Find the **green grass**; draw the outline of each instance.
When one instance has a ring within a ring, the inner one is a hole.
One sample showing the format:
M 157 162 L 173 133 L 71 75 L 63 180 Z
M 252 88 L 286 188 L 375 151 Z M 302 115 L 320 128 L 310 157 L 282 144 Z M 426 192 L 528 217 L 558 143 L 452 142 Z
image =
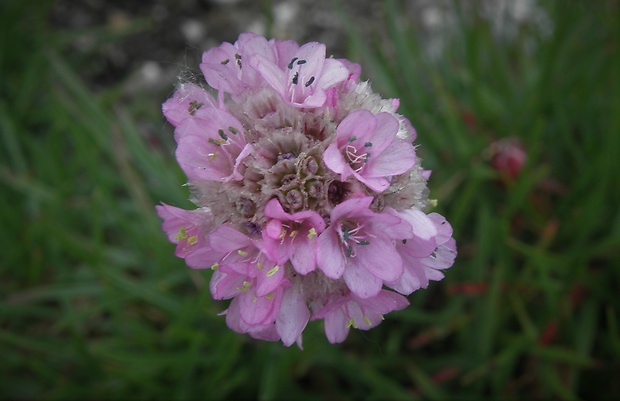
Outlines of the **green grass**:
M 377 41 L 363 39 L 349 26 L 349 57 L 363 65 L 364 75 L 384 97 L 401 97 L 401 110 L 415 125 L 425 167 L 433 169 L 430 192 L 454 227 L 460 256 L 444 280 L 410 296 L 410 308 L 389 315 L 383 324 L 368 332 L 352 331 L 344 345 L 329 345 L 318 323 L 311 324 L 304 335 L 304 350 L 255 341 L 227 330 L 224 318 L 216 315 L 227 306 L 209 299 L 208 272 L 189 271 L 167 242 L 153 207 L 160 201 L 189 208 L 183 175 L 173 159 L 172 131 L 160 114 L 160 105 L 168 93 L 126 101 L 117 86 L 94 93 L 80 76 L 83 60 L 67 51 L 68 34 L 53 31 L 45 21 L 51 5 L 43 2 L 4 1 L 0 7 L 0 299 L 1 399 L 418 399 L 592 399 L 620 397 L 620 301 L 620 181 L 615 163 L 620 159 L 620 8 L 618 2 L 545 2 L 555 29 L 547 38 L 524 25 L 515 40 L 499 43 L 487 22 L 461 9 L 458 31 L 436 60 L 424 56 L 421 32 L 402 18 L 401 1 L 385 1 L 385 31 L 376 33 Z M 527 151 L 528 161 L 517 180 L 505 182 L 490 166 L 485 151 L 494 140 L 518 136 Z M 92 28 L 103 42 L 123 39 L 101 28 Z M 387 46 L 377 38 L 388 36 Z

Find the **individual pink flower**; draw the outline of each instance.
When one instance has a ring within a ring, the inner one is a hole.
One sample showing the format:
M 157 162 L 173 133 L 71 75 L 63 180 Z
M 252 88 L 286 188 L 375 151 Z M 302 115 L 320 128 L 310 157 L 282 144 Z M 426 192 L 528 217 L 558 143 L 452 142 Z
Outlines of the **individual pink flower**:
M 255 89 L 265 84 L 257 72 L 247 61 L 252 55 L 260 55 L 267 60 L 275 63 L 275 49 L 264 37 L 251 33 L 244 33 L 239 37 L 238 41 L 233 44 L 227 42 L 204 53 L 200 67 L 209 85 L 214 88 L 230 94 L 239 94 L 249 89 Z
M 447 220 L 437 213 L 432 213 L 428 215 L 418 211 L 408 211 L 405 217 L 414 228 L 416 233 L 413 237 L 396 244 L 396 248 L 403 260 L 404 270 L 403 274 L 398 281 L 388 285 L 406 296 L 421 288 L 427 288 L 429 280 L 440 281 L 444 276 L 441 270 L 451 267 L 456 256 L 456 246 L 452 234 L 452 229 Z
M 278 199 L 271 199 L 265 207 L 265 217 L 272 218 L 262 231 L 266 250 L 277 262 L 282 264 L 289 260 L 296 271 L 301 274 L 306 274 L 316 269 L 316 243 L 318 234 L 322 233 L 325 227 L 325 223 L 322 217 L 317 213 L 309 210 L 290 214 L 284 211 Z
M 340 180 L 344 181 L 352 176 L 376 192 L 383 192 L 390 184 L 389 177 L 404 173 L 414 166 L 416 159 L 414 148 L 411 144 L 396 137 L 400 126 L 397 120 L 388 113 L 384 112 L 374 115 L 366 110 L 357 110 L 350 113 L 338 126 L 335 141 L 325 150 L 325 164 L 334 172 L 340 174 Z
M 302 46 L 293 53 L 293 46 L 288 46 L 284 49 L 280 49 L 278 62 L 261 53 L 255 53 L 249 60 L 250 65 L 261 74 L 262 78 L 287 102 L 297 107 L 314 108 L 323 106 L 327 98 L 327 90 L 347 80 L 351 74 L 344 64 L 337 60 L 325 57 L 325 45 L 313 42 Z
M 240 122 L 228 112 L 214 108 L 209 108 L 202 113 L 200 118 L 184 119 L 175 131 L 178 143 L 176 154 L 179 164 L 190 180 L 226 181 L 235 180 L 241 180 L 243 176 L 239 170 L 244 167 L 241 163 L 245 157 L 251 153 L 253 147 L 245 141 L 244 129 Z
M 392 282 L 398 279 L 403 273 L 402 259 L 394 247 L 393 239 L 409 235 L 410 227 L 403 226 L 400 218 L 386 213 L 376 213 L 368 209 L 374 197 L 366 197 L 347 200 L 335 207 L 330 216 L 330 224 L 319 237 L 317 245 L 317 265 L 328 278 L 337 279 L 343 277 L 349 289 L 359 297 L 364 298 L 375 296 L 381 289 L 384 282 Z
M 221 226 L 209 236 L 209 245 L 218 259 L 210 266 L 222 272 L 229 274 L 239 274 L 245 277 L 248 284 L 244 290 L 252 289 L 258 297 L 266 296 L 281 286 L 285 280 L 285 268 L 269 258 L 263 251 L 261 242 L 253 240 L 236 230 L 227 226 Z M 211 255 L 204 257 L 211 262 Z
M 162 228 L 171 242 L 177 244 L 175 255 L 181 258 L 186 258 L 191 254 L 201 249 L 208 248 L 208 244 L 206 235 L 208 230 L 212 227 L 213 221 L 213 217 L 209 211 L 205 209 L 200 209 L 189 211 L 161 203 L 163 205 L 157 205 L 156 208 L 158 214 L 163 221 Z
M 352 293 L 346 294 L 330 302 L 323 308 L 313 315 L 313 319 L 325 319 L 324 329 L 327 337 L 330 343 L 339 343 L 345 340 L 351 327 L 362 330 L 367 330 L 376 326 L 383 320 L 383 315 L 393 311 L 402 309 L 410 304 L 403 296 L 393 292 L 385 290 L 381 290 L 376 294 L 369 298 L 361 298 Z

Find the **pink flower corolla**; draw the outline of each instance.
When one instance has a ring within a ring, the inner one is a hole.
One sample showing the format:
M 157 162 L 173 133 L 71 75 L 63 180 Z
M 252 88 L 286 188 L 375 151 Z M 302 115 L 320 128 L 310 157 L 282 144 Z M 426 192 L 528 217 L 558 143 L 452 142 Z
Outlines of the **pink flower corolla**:
M 414 227 L 414 236 L 396 243 L 396 248 L 403 260 L 404 272 L 398 281 L 389 284 L 390 287 L 403 294 L 408 295 L 421 288 L 427 288 L 430 280 L 440 281 L 444 276 L 441 270 L 451 267 L 456 256 L 456 246 L 452 234 L 452 228 L 444 217 L 436 213 L 426 215 L 422 212 L 417 210 L 409 210 L 401 213 L 402 217 Z
M 430 205 L 426 183 L 431 173 L 420 166 L 413 143 L 417 134 L 408 119 L 397 113 L 399 99 L 381 99 L 366 82 L 359 82 L 361 67 L 347 60 L 327 58 L 324 44 L 314 43 L 300 45 L 292 41 L 269 40 L 253 33 L 242 34 L 234 44 L 225 43 L 204 53 L 200 67 L 210 88 L 190 83 L 181 84 L 173 96 L 162 105 L 163 114 L 174 127 L 177 161 L 187 176 L 191 200 L 198 208 L 189 211 L 166 205 L 156 207 L 169 240 L 176 245 L 176 253 L 190 268 L 212 270 L 209 288 L 214 299 L 230 302 L 224 312 L 226 323 L 234 332 L 245 333 L 256 339 L 302 345 L 302 335 L 310 320 L 324 320 L 325 335 L 332 344 L 345 341 L 351 327 L 366 330 L 379 324 L 385 314 L 408 306 L 405 296 L 443 278 L 444 270 L 453 265 L 457 250 L 450 225 L 443 216 L 425 211 Z
M 262 248 L 262 242 L 251 239 L 237 230 L 224 225 L 216 229 L 209 237 L 209 244 L 212 250 L 212 255 L 218 258 L 210 267 L 227 274 L 238 274 L 244 276 L 247 283 L 243 288 L 245 293 L 251 289 L 253 295 L 260 297 L 266 296 L 281 286 L 285 280 L 285 269 L 267 257 Z M 210 263 L 213 256 L 207 256 Z M 217 293 L 214 293 L 215 299 L 219 298 Z
M 187 118 L 176 128 L 175 133 L 178 143 L 176 154 L 179 164 L 190 180 L 224 181 L 241 180 L 243 176 L 239 170 L 242 166 L 241 163 L 245 157 L 251 153 L 252 149 L 251 145 L 247 144 L 244 135 L 244 128 L 238 120 L 226 111 L 213 108 L 209 108 L 202 113 L 200 118 Z
M 383 315 L 393 311 L 402 309 L 409 305 L 407 299 L 401 295 L 387 290 L 381 290 L 376 294 L 369 298 L 361 298 L 352 293 L 345 294 L 331 302 L 326 306 L 314 314 L 312 319 L 325 319 L 324 329 L 326 336 L 331 343 L 339 343 L 345 340 L 351 327 L 362 330 L 368 330 L 379 324 L 383 319 Z
M 352 74 L 343 63 L 337 60 L 325 57 L 325 45 L 314 42 L 303 45 L 297 49 L 288 42 L 279 45 L 279 60 L 270 59 L 263 54 L 257 53 L 252 56 L 249 62 L 261 75 L 266 82 L 287 102 L 297 107 L 314 108 L 323 106 L 327 99 L 327 90 L 349 79 Z M 287 62 L 286 66 L 282 62 Z
M 265 217 L 271 218 L 262 232 L 266 250 L 279 263 L 285 263 L 289 260 L 296 271 L 301 274 L 306 274 L 316 269 L 316 247 L 317 235 L 323 232 L 325 225 L 323 218 L 316 212 L 308 210 L 290 214 L 284 211 L 278 199 L 271 199 L 265 207 Z
M 257 88 L 264 84 L 257 72 L 247 61 L 251 56 L 260 55 L 266 59 L 275 62 L 276 58 L 275 49 L 264 37 L 251 33 L 243 33 L 234 44 L 226 42 L 219 46 L 204 53 L 200 67 L 209 85 L 214 88 L 230 94 L 239 94 L 246 90 Z
M 161 203 L 163 205 L 157 205 L 156 209 L 159 216 L 163 221 L 162 228 L 172 243 L 177 244 L 175 255 L 181 258 L 186 258 L 193 253 L 203 249 L 208 248 L 208 244 L 206 234 L 212 228 L 213 222 L 213 218 L 210 212 L 205 209 L 198 209 L 191 211 L 185 210 Z
M 416 161 L 414 148 L 404 140 L 397 138 L 399 127 L 398 120 L 388 113 L 384 112 L 374 115 L 366 110 L 357 110 L 352 112 L 338 125 L 335 141 L 325 150 L 325 164 L 334 172 L 340 174 L 341 182 L 352 176 L 376 192 L 383 192 L 390 184 L 389 177 L 404 173 L 412 168 Z
M 330 225 L 319 237 L 317 245 L 317 264 L 326 276 L 335 279 L 343 277 L 350 290 L 358 296 L 364 298 L 372 297 L 379 293 L 384 282 L 392 282 L 398 279 L 403 273 L 402 259 L 394 247 L 393 239 L 407 236 L 411 229 L 407 225 L 403 225 L 400 219 L 393 215 L 385 213 L 377 213 L 368 209 L 374 197 L 352 198 L 343 202 L 334 208 L 330 216 Z

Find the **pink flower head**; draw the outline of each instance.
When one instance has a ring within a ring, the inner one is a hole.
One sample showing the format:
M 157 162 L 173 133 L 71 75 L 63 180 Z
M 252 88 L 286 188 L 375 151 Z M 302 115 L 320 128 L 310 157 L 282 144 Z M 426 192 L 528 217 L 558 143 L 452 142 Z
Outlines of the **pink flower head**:
M 306 44 L 293 52 L 294 47 L 288 42 L 280 46 L 280 59 L 276 61 L 267 57 L 263 54 L 257 53 L 250 58 L 250 63 L 261 75 L 266 82 L 287 102 L 296 107 L 311 108 L 321 107 L 326 103 L 328 89 L 349 79 L 350 73 L 343 63 L 334 59 L 325 57 L 325 45 L 314 42 Z
M 345 59 L 327 58 L 325 46 L 316 42 L 300 45 L 293 41 L 269 40 L 252 33 L 241 34 L 235 43 L 225 43 L 204 53 L 200 67 L 211 89 L 188 83 L 181 84 L 161 109 L 174 128 L 177 161 L 186 175 L 195 210 L 184 210 L 163 204 L 156 207 L 168 239 L 176 245 L 176 253 L 191 268 L 212 270 L 209 289 L 214 300 L 229 302 L 223 314 L 229 329 L 264 341 L 281 341 L 286 347 L 296 343 L 301 349 L 303 333 L 310 320 L 324 320 L 325 333 L 331 344 L 345 341 L 351 327 L 366 330 L 379 324 L 385 314 L 408 306 L 405 296 L 441 278 L 456 258 L 456 246 L 449 223 L 440 215 L 423 211 L 430 204 L 426 184 L 431 172 L 420 167 L 412 144 L 417 134 L 408 119 L 397 113 L 399 99 L 381 99 L 366 82 L 359 82 L 362 67 Z
M 399 123 L 393 116 L 385 112 L 374 115 L 366 110 L 357 110 L 350 113 L 338 126 L 335 141 L 325 150 L 325 163 L 334 172 L 340 174 L 340 179 L 343 181 L 352 176 L 376 192 L 383 192 L 390 184 L 389 177 L 404 173 L 413 167 L 416 160 L 414 148 L 407 142 L 398 138 Z

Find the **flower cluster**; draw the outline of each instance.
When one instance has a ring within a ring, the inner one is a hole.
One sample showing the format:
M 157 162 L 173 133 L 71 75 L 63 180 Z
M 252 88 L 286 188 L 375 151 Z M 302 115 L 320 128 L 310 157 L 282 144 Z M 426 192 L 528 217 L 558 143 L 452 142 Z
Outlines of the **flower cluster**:
M 367 82 L 359 82 L 361 67 L 346 60 L 326 57 L 324 44 L 310 43 L 301 46 L 292 41 L 271 40 L 246 32 L 234 44 L 225 43 L 204 53 L 200 67 L 210 90 L 192 83 L 183 83 L 163 105 L 163 114 L 175 128 L 176 158 L 189 180 L 191 199 L 198 207 L 190 211 L 163 204 L 157 210 L 170 241 L 176 244 L 176 255 L 184 259 L 190 268 L 214 270 L 209 287 L 215 300 L 232 300 L 225 314 L 228 327 L 256 338 L 301 346 L 302 332 L 310 320 L 324 319 L 325 334 L 331 343 L 344 342 L 351 327 L 366 330 L 380 324 L 384 314 L 407 307 L 407 295 L 443 277 L 442 270 L 452 266 L 457 252 L 450 225 L 440 214 L 424 212 L 429 203 L 426 183 L 430 172 L 421 168 L 413 143 L 417 134 L 407 119 L 397 113 L 398 99 L 384 99 L 372 92 Z

